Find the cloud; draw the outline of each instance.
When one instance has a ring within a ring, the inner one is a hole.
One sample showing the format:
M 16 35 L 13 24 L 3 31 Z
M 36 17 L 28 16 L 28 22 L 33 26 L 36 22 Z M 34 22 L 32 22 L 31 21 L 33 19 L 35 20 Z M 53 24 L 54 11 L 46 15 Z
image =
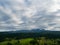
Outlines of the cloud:
M 41 28 L 49 30 L 59 30 L 60 28 L 59 24 L 60 26 L 60 0 L 0 0 L 0 29 L 1 29 L 5 30 L 3 29 L 10 30 L 16 30 L 29 29 L 29 30 L 32 29 L 37 28 L 41 29 Z

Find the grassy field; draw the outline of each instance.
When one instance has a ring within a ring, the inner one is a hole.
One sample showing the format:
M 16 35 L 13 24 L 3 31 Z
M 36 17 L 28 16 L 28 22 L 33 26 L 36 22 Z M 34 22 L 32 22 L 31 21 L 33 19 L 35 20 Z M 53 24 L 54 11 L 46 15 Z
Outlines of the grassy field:
M 0 45 L 8 45 L 8 43 L 11 43 L 9 45 L 28 45 L 30 41 L 34 40 L 32 38 L 28 38 L 26 39 L 22 39 L 18 40 L 12 39 L 13 40 L 8 40 L 1 42 L 0 41 Z
M 39 38 L 27 38 L 18 40 L 12 39 L 8 40 L 8 38 L 6 41 L 0 42 L 0 45 L 60 45 L 60 39 L 46 39 L 45 37 L 41 37 Z
M 50 33 L 50 31 L 46 31 L 46 33 L 44 30 L 43 32 L 35 33 L 14 33 L 2 32 L 0 34 L 0 45 L 60 45 L 60 32 L 55 32 L 51 31 Z

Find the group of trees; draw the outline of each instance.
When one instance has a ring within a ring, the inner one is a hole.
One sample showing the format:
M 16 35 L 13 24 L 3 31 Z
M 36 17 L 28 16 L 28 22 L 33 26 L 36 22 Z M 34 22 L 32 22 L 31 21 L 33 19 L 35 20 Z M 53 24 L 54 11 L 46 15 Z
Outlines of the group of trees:
M 37 38 L 30 38 L 33 40 L 28 41 L 24 44 L 23 44 L 25 40 L 24 39 L 22 43 L 21 44 L 21 39 L 19 40 L 14 40 L 17 42 L 12 41 L 14 42 L 10 41 L 13 39 L 7 40 L 4 41 L 8 41 L 6 42 L 8 43 L 4 44 L 3 43 L 2 41 L 2 45 L 56 45 L 60 45 L 60 39 L 49 39 L 48 37 L 48 39 L 45 37 L 39 37 Z M 26 37 L 26 39 L 27 39 L 27 38 Z M 1 43 L 1 42 L 0 41 L 0 43 Z M 12 42 L 12 43 L 11 44 L 11 42 Z
M 59 38 L 60 38 L 60 32 L 58 31 L 41 31 L 43 32 L 39 32 L 35 33 L 37 32 L 33 33 L 32 32 L 28 33 L 8 33 L 6 32 L 0 33 L 0 41 L 4 41 L 6 38 L 10 38 L 19 39 L 28 38 L 41 37 L 54 38 L 52 39 Z
M 22 45 L 22 43 L 21 44 L 19 40 L 21 40 L 21 39 L 33 38 L 33 40 L 32 40 L 27 44 L 26 45 L 60 45 L 60 32 L 57 31 L 57 32 L 53 32 L 53 31 L 42 31 L 42 32 L 37 32 L 37 33 L 35 32 L 35 33 L 30 32 L 30 33 L 8 33 L 8 32 L 5 32 L 5 33 L 0 33 L 0 44 L 1 42 L 8 41 L 6 45 Z M 8 42 L 11 41 L 12 39 L 17 40 L 15 43 L 12 44 L 11 42 Z M 25 45 L 25 44 L 24 45 Z

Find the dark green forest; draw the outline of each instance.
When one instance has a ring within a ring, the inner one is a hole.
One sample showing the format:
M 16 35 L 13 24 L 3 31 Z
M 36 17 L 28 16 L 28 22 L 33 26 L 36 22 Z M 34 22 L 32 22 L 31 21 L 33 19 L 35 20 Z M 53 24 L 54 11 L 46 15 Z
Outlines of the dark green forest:
M 60 31 L 44 31 L 40 32 L 33 32 L 25 33 L 21 32 L 17 33 L 3 32 L 0 32 L 0 45 L 60 45 Z

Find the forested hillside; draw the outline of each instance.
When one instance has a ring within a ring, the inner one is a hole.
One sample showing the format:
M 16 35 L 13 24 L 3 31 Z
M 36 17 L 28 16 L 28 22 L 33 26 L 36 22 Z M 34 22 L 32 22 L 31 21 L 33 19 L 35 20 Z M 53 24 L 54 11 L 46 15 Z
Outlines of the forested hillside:
M 0 32 L 0 45 L 60 45 L 60 32 L 58 31 L 42 31 L 40 32 L 31 32 L 27 33 L 21 32 L 19 33 L 15 32 L 17 33 L 4 32 Z

